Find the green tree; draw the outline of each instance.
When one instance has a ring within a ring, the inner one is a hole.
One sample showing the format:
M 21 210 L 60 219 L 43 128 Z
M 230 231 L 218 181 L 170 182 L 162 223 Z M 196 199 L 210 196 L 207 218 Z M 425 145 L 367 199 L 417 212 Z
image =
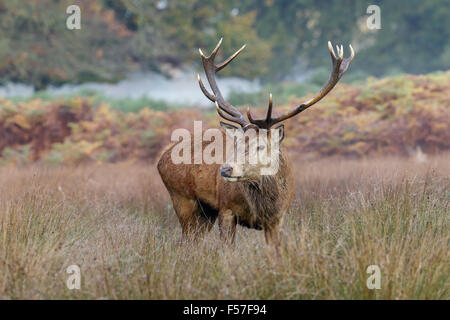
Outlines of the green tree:
M 358 52 L 351 68 L 360 73 L 380 76 L 397 72 L 425 73 L 450 67 L 450 0 L 367 1 L 345 0 L 338 1 L 314 0 L 159 0 L 155 1 L 133 0 L 70 1 L 42 0 L 0 0 L 0 78 L 2 82 L 14 81 L 32 84 L 39 89 L 51 84 L 92 81 L 116 81 L 132 70 L 152 70 L 165 73 L 171 68 L 192 64 L 200 69 L 199 46 L 209 53 L 221 37 L 225 39 L 218 60 L 230 54 L 247 42 L 247 47 L 237 62 L 222 71 L 222 75 L 235 75 L 278 82 L 286 77 L 320 67 L 319 75 L 325 75 L 330 68 L 327 41 L 344 45 L 347 55 L 350 42 Z M 68 30 L 66 26 L 66 7 L 72 4 L 80 5 L 82 13 L 82 30 Z M 381 7 L 381 30 L 371 31 L 366 28 L 366 9 L 371 3 Z
M 32 84 L 38 89 L 44 88 L 49 84 L 58 84 L 70 82 L 97 81 L 116 81 L 127 69 L 127 43 L 131 34 L 121 25 L 116 23 L 113 12 L 106 10 L 99 4 L 93 1 L 80 1 L 74 2 L 81 7 L 81 30 L 68 30 L 66 26 L 66 9 L 74 1 L 55 1 L 49 0 L 29 1 L 9 0 L 0 2 L 0 75 L 1 81 L 14 81 Z

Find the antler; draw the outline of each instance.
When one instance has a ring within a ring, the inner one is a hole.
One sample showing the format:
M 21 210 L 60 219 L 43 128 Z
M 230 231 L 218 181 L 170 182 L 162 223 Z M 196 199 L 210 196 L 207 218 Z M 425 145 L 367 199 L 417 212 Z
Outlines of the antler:
M 249 125 L 249 122 L 244 117 L 240 111 L 229 103 L 225 101 L 216 83 L 215 74 L 216 73 L 225 67 L 245 48 L 245 45 L 243 46 L 231 56 L 219 65 L 214 65 L 214 59 L 222 43 L 222 37 L 216 47 L 208 57 L 204 55 L 201 49 L 199 49 L 203 64 L 206 76 L 213 93 L 208 92 L 201 80 L 200 75 L 198 75 L 198 81 L 202 91 L 207 98 L 216 104 L 216 109 L 220 116 L 227 120 L 240 124 L 243 128 Z
M 269 129 L 272 126 L 277 123 L 288 119 L 305 110 L 319 101 L 329 93 L 334 87 L 348 68 L 350 63 L 353 59 L 355 54 L 351 45 L 349 45 L 351 54 L 349 58 L 343 59 L 343 46 L 336 46 L 338 55 L 337 57 L 329 40 L 328 45 L 331 57 L 333 69 L 329 79 L 316 96 L 289 111 L 284 113 L 280 116 L 272 119 L 272 95 L 270 95 L 268 111 L 267 114 L 266 119 L 254 119 L 251 114 L 250 109 L 247 109 L 247 115 L 250 122 L 261 128 Z

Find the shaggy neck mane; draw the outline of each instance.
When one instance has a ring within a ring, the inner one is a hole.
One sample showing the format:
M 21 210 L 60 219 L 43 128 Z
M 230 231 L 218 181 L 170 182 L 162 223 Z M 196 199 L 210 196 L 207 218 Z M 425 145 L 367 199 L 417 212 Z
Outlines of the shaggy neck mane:
M 255 219 L 261 220 L 264 223 L 270 223 L 271 219 L 276 219 L 279 213 L 281 204 L 288 195 L 286 176 L 286 162 L 283 156 L 280 153 L 279 168 L 275 175 L 268 175 L 262 176 L 260 182 L 244 182 L 240 183 L 240 187 L 245 197 L 250 208 L 251 212 Z

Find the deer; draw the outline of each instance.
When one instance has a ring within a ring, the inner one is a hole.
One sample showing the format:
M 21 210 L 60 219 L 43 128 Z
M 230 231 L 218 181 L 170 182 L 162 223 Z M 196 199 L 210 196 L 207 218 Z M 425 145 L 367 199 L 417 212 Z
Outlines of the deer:
M 285 135 L 283 122 L 304 111 L 324 98 L 335 86 L 347 70 L 355 55 L 353 48 L 350 44 L 350 57 L 344 58 L 343 46 L 337 46 L 337 55 L 329 40 L 328 47 L 332 62 L 332 69 L 329 79 L 318 93 L 305 102 L 276 117 L 272 116 L 273 103 L 272 94 L 270 94 L 266 117 L 261 119 L 255 118 L 247 107 L 247 119 L 239 110 L 224 99 L 216 80 L 216 73 L 223 69 L 244 50 L 245 45 L 223 62 L 215 65 L 214 60 L 222 43 L 222 38 L 208 57 L 199 49 L 205 74 L 212 93 L 206 89 L 198 73 L 197 76 L 200 89 L 207 98 L 214 103 L 219 116 L 228 122 L 220 121 L 221 131 L 224 138 L 239 131 L 245 133 L 251 130 L 256 132 L 265 131 L 268 137 L 276 137 L 275 143 L 270 139 L 257 139 L 253 136 L 240 135 L 236 144 L 235 152 L 246 154 L 245 161 L 239 163 L 228 159 L 224 163 L 174 164 L 171 158 L 171 152 L 176 144 L 169 145 L 162 153 L 157 164 L 157 169 L 173 203 L 173 207 L 181 225 L 183 238 L 192 238 L 197 239 L 210 230 L 218 219 L 220 238 L 234 244 L 237 225 L 263 231 L 267 245 L 272 245 L 278 248 L 280 244 L 280 228 L 283 218 L 291 203 L 294 195 L 293 171 L 287 152 L 281 143 Z M 265 175 L 260 173 L 263 166 L 260 162 L 249 163 L 247 155 L 256 146 L 256 150 L 270 150 L 270 160 L 277 163 L 277 169 L 275 173 Z M 201 141 L 201 148 L 208 146 L 208 141 Z

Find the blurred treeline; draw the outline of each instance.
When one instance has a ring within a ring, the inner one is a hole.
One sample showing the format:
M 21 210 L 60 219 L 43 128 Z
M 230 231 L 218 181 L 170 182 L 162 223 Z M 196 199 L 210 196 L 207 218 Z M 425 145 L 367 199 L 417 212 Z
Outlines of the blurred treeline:
M 448 69 L 450 65 L 450 1 L 434 0 L 384 1 L 262 0 L 101 0 L 97 1 L 17 0 L 0 0 L 0 82 L 12 81 L 31 84 L 39 90 L 51 84 L 74 83 L 89 81 L 117 81 L 130 72 L 138 70 L 151 70 L 167 74 L 175 67 L 190 65 L 199 66 L 198 46 L 210 52 L 220 37 L 224 37 L 222 56 L 230 54 L 244 43 L 248 46 L 238 62 L 224 70 L 222 74 L 276 81 L 291 76 L 298 76 L 308 70 L 320 67 L 329 68 L 327 41 L 344 45 L 348 55 L 347 44 L 352 43 L 358 54 L 351 68 L 362 78 L 368 75 L 382 76 L 397 73 L 423 73 Z M 66 7 L 75 3 L 81 7 L 81 30 L 67 30 L 66 25 Z M 367 8 L 371 3 L 381 7 L 381 30 L 367 30 Z

